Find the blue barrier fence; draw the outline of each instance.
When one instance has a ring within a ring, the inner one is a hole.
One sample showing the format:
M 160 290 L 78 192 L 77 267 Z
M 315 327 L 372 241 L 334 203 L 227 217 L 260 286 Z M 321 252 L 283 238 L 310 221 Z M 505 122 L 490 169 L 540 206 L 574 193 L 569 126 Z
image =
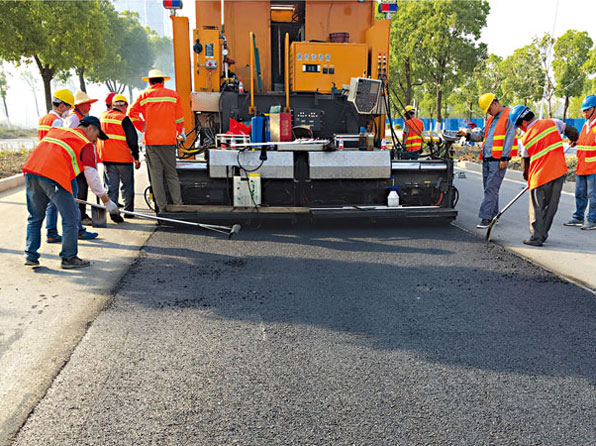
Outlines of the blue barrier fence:
M 484 119 L 474 119 L 470 120 L 457 118 L 448 118 L 443 120 L 442 125 L 442 130 L 457 130 L 460 128 L 469 128 L 470 121 L 480 128 L 483 128 L 484 124 Z M 583 119 L 567 119 L 566 123 L 577 128 L 580 132 L 586 120 L 582 118 Z M 419 118 L 423 121 L 425 130 L 430 130 L 435 128 L 436 120 L 427 118 Z M 393 120 L 393 126 L 399 125 L 403 128 L 404 124 L 404 120 L 400 118 Z M 386 123 L 388 126 L 388 119 Z

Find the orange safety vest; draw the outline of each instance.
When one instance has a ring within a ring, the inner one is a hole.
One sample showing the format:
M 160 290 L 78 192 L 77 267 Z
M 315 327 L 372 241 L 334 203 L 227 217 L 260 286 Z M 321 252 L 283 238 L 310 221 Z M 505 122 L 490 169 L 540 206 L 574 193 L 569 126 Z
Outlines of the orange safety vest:
M 71 181 L 82 171 L 80 157 L 82 149 L 87 145 L 92 143 L 86 136 L 83 130 L 78 128 L 74 129 L 54 127 L 50 129 L 48 133 L 31 153 L 23 168 L 23 172 L 39 175 L 50 179 L 56 182 L 65 189 L 72 193 Z
M 46 135 L 52 126 L 55 120 L 63 120 L 59 116 L 55 114 L 50 112 L 41 118 L 38 123 L 38 138 L 40 142 Z
M 406 140 L 406 147 L 407 151 L 418 151 L 422 149 L 422 133 L 424 129 L 424 122 L 417 118 L 410 118 L 404 122 L 408 129 L 408 136 Z
M 493 134 L 492 151 L 491 157 L 498 160 L 501 159 L 507 130 L 507 125 L 510 111 L 510 107 L 505 107 L 497 123 Z M 510 158 L 518 155 L 518 139 L 515 135 L 509 156 Z M 485 127 L 483 143 L 486 141 L 489 129 L 491 126 L 494 117 L 490 116 Z M 482 155 L 483 151 L 481 149 L 480 155 L 480 159 L 484 159 Z
M 129 110 L 128 114 L 133 124 L 139 131 L 144 132 L 144 141 L 146 145 L 176 145 L 176 136 L 181 133 L 184 126 L 184 113 L 181 104 L 180 97 L 177 92 L 166 88 L 161 83 L 150 87 L 138 97 Z
M 562 138 L 554 121 L 550 119 L 537 120 L 527 131 L 524 135 L 522 141 L 530 157 L 530 162 L 528 176 L 528 182 L 530 191 L 553 180 L 557 179 L 566 174 L 568 171 L 565 158 Z
M 100 120 L 102 129 L 108 136 L 109 140 L 103 141 L 98 139 L 97 146 L 98 157 L 104 162 L 133 163 L 134 159 L 130 148 L 127 143 L 126 134 L 121 123 L 127 115 L 118 110 L 110 110 L 102 115 Z
M 596 174 L 596 119 L 589 128 L 589 122 L 586 122 L 583 127 L 577 142 L 577 160 L 576 175 L 585 175 Z

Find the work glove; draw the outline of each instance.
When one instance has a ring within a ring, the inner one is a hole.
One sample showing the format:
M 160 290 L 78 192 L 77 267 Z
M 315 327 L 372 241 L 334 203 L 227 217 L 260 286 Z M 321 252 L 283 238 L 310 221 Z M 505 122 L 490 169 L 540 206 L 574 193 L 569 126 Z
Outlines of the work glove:
M 112 214 L 116 214 L 119 215 L 120 213 L 119 209 L 116 203 L 115 203 L 111 200 L 108 201 L 108 202 L 104 204 L 105 207 L 108 212 L 112 215 Z
M 186 134 L 184 129 L 182 129 L 182 131 L 177 137 L 178 141 L 186 142 L 187 138 Z

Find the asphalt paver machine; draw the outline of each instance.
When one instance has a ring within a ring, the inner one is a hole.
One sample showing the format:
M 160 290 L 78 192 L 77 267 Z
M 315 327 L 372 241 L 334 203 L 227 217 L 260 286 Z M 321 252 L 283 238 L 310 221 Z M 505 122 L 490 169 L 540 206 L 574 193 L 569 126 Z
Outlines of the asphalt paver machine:
M 290 218 L 306 217 L 312 219 L 366 217 L 377 219 L 431 218 L 446 221 L 454 219 L 457 192 L 453 185 L 453 162 L 447 141 L 430 141 L 421 159 L 408 159 L 393 130 L 385 129 L 392 110 L 388 85 L 390 15 L 397 5 L 369 0 L 307 0 L 303 1 L 259 0 L 196 0 L 196 21 L 194 29 L 189 29 L 189 18 L 172 14 L 176 88 L 183 101 L 188 139 L 179 145 L 177 169 L 181 184 L 183 206 L 169 206 L 158 214 L 172 218 L 199 221 Z M 388 196 L 393 190 L 399 195 L 399 205 L 388 206 Z M 165 0 L 163 5 L 175 9 L 177 1 Z

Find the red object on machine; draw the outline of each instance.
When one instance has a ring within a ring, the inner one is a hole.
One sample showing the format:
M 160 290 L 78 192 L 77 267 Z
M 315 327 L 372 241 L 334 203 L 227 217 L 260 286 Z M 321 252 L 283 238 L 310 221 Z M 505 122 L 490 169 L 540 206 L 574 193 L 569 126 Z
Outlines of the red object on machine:
M 280 141 L 283 142 L 292 141 L 292 131 L 291 114 L 286 112 L 284 113 L 280 113 Z

